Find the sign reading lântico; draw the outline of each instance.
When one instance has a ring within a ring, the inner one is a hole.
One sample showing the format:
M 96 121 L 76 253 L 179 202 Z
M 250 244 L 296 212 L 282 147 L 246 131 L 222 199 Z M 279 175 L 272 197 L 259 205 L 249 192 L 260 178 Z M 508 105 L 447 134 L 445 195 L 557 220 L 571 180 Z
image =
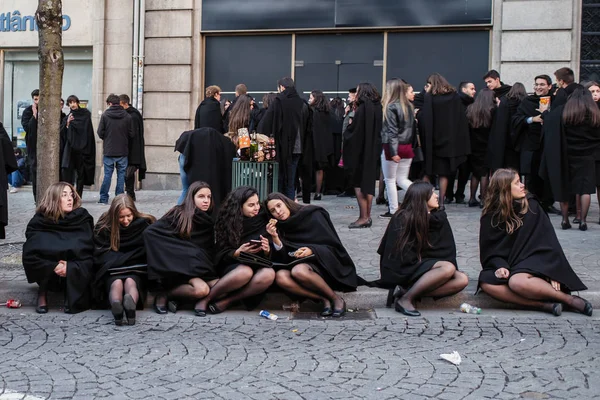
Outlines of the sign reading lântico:
M 0 32 L 13 32 L 38 30 L 37 24 L 33 15 L 25 16 L 21 16 L 20 11 L 16 10 L 11 12 L 0 13 Z M 62 30 L 65 31 L 69 29 L 71 25 L 71 18 L 67 15 L 63 15 L 63 21 Z

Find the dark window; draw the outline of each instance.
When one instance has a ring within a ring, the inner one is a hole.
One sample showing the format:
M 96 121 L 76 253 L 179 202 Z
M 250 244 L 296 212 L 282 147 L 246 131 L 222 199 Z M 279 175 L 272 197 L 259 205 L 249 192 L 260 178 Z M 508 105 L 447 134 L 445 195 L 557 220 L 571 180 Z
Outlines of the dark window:
M 582 11 L 582 28 L 580 62 L 580 81 L 596 81 L 600 80 L 600 2 L 597 0 L 584 0 Z

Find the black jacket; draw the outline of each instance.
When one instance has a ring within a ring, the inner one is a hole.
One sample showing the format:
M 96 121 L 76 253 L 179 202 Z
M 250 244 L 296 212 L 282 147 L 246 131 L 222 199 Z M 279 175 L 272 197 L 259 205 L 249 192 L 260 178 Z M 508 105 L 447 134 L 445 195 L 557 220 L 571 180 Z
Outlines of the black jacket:
M 409 115 L 405 116 L 399 102 L 395 102 L 388 105 L 385 114 L 386 118 L 384 118 L 381 131 L 381 140 L 382 144 L 389 144 L 389 151 L 391 157 L 398 155 L 398 145 L 403 144 L 411 144 L 413 141 L 413 127 L 414 117 L 412 113 Z
M 37 118 L 33 116 L 33 111 L 32 106 L 28 106 L 23 112 L 21 120 L 23 128 L 26 132 L 25 139 L 27 151 L 27 155 L 32 165 L 36 165 L 35 160 L 36 162 L 37 156 L 36 152 L 37 146 Z
M 224 132 L 223 127 L 223 118 L 221 112 L 220 102 L 213 97 L 210 97 L 203 100 L 198 107 L 196 111 L 195 118 L 194 129 L 204 128 L 207 127 L 212 128 L 222 133 Z
M 134 138 L 134 132 L 132 126 L 132 117 L 119 105 L 112 105 L 102 114 L 97 132 L 99 137 L 103 140 L 103 150 L 104 156 L 113 157 L 127 157 L 129 154 L 129 140 Z
M 131 116 L 132 120 L 133 137 L 130 137 L 129 143 L 128 164 L 137 166 L 139 170 L 138 179 L 141 180 L 145 179 L 146 164 L 145 153 L 144 124 L 142 115 L 138 110 L 130 105 L 125 111 Z

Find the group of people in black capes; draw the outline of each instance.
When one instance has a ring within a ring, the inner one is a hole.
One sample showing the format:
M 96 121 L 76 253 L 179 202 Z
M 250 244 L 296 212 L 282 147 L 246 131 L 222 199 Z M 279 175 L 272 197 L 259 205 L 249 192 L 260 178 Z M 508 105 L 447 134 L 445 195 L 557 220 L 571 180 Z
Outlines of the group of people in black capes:
M 440 298 L 458 293 L 468 285 L 468 276 L 458 269 L 456 247 L 451 226 L 432 184 L 417 180 L 408 189 L 403 203 L 391 219 L 379 246 L 381 279 L 368 283 L 357 275 L 356 267 L 339 237 L 327 211 L 315 205 L 300 205 L 280 193 L 271 193 L 261 205 L 256 189 L 246 186 L 238 187 L 228 194 L 216 213 L 211 188 L 204 182 L 198 181 L 191 184 L 182 204 L 174 206 L 160 220 L 138 211 L 134 202 L 127 194 L 118 195 L 95 225 L 91 216 L 81 205 L 81 200 L 71 183 L 59 182 L 49 187 L 27 227 L 23 255 L 23 263 L 28 281 L 39 285 L 37 313 L 48 313 L 47 291 L 62 291 L 64 295 L 64 312 L 75 313 L 94 307 L 110 308 L 116 325 L 135 324 L 137 310 L 143 307 L 147 290 L 155 294 L 154 309 L 160 315 L 190 306 L 198 317 L 220 313 L 240 302 L 248 309 L 256 308 L 267 290 L 281 290 L 296 300 L 309 299 L 322 305 L 320 316 L 338 318 L 346 314 L 346 304 L 339 292 L 355 291 L 360 284 L 388 289 L 388 305 L 408 316 L 420 316 L 414 304 L 424 297 Z M 480 236 L 481 271 L 478 288 L 499 301 L 560 315 L 565 308 L 591 316 L 593 309 L 591 303 L 571 292 L 587 289 L 569 265 L 541 203 L 526 191 L 514 169 L 498 169 L 491 178 L 481 217 Z

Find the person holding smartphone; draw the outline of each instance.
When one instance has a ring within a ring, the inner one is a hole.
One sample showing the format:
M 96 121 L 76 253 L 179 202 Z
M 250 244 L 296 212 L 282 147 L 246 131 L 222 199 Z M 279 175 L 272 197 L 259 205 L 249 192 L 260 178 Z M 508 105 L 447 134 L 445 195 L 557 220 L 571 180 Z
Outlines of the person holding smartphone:
M 275 279 L 275 271 L 271 268 L 264 268 L 248 265 L 239 260 L 241 253 L 247 253 L 265 258 L 269 258 L 271 254 L 271 245 L 267 237 L 266 227 L 268 220 L 267 213 L 261 208 L 257 190 L 248 186 L 243 186 L 236 189 L 227 196 L 219 210 L 215 225 L 216 251 L 215 263 L 220 279 L 212 288 L 209 294 L 197 304 L 197 309 L 209 310 L 213 314 L 221 313 L 237 301 L 244 300 L 245 307 L 252 310 L 261 300 L 261 296 L 273 283 Z

